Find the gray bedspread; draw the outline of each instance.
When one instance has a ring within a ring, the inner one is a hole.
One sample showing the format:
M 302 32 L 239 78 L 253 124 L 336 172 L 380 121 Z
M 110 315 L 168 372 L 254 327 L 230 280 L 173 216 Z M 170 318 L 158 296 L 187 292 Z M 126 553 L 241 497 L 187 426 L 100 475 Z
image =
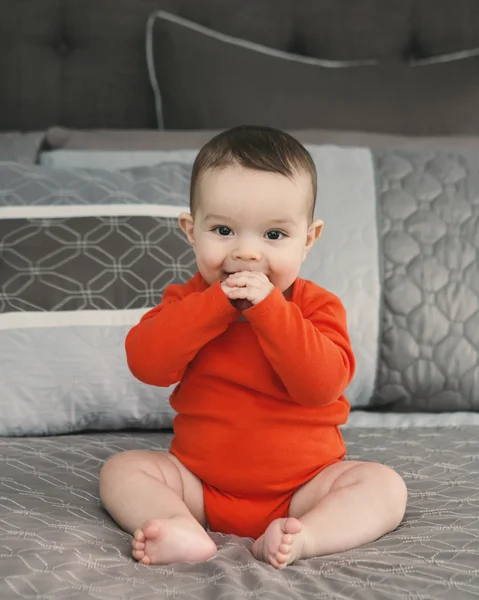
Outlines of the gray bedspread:
M 479 597 L 479 426 L 403 429 L 349 428 L 344 431 L 349 459 L 379 461 L 397 469 L 404 477 L 410 490 L 406 519 L 397 530 L 374 543 L 344 553 L 302 561 L 281 571 L 256 561 L 250 552 L 252 540 L 217 534 L 212 535 L 219 548 L 218 554 L 206 563 L 148 567 L 136 563 L 130 557 L 130 536 L 119 530 L 102 509 L 98 497 L 98 474 L 105 459 L 121 450 L 137 448 L 166 449 L 172 436 L 164 433 L 100 434 L 39 438 L 0 438 L 0 599 L 83 600 L 146 600 L 153 598 L 228 600 L 251 598 L 302 600 L 311 598 L 370 600 L 410 599 L 461 600 Z

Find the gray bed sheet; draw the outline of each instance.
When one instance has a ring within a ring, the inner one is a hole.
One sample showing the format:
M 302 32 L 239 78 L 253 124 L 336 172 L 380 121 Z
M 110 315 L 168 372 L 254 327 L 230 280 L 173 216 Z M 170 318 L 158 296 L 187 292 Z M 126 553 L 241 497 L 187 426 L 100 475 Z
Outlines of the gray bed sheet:
M 405 520 L 397 530 L 375 542 L 347 552 L 303 561 L 279 571 L 255 560 L 251 553 L 252 540 L 211 533 L 219 548 L 218 554 L 207 562 L 148 567 L 138 564 L 130 558 L 130 537 L 114 524 L 100 506 L 98 495 L 98 477 L 101 466 L 109 456 L 126 449 L 168 449 L 172 435 L 164 433 L 117 433 L 38 438 L 0 438 L 0 599 L 83 600 L 147 600 L 151 598 L 234 600 L 242 598 L 289 599 L 432 599 L 463 600 L 479 597 L 479 426 L 457 426 L 453 427 L 387 428 L 349 428 L 344 430 L 349 459 L 379 461 L 396 469 L 404 476 L 410 492 Z

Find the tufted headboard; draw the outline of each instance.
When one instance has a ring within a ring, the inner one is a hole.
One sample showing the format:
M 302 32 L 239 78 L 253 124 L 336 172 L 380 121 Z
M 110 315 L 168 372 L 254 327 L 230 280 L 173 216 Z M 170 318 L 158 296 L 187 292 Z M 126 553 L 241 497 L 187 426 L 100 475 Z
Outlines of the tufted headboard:
M 148 15 L 155 10 L 164 9 L 222 32 L 293 53 L 333 60 L 377 59 L 383 62 L 429 57 L 479 47 L 479 2 L 473 0 L 323 0 L 0 0 L 0 130 L 40 130 L 56 124 L 76 128 L 150 129 L 156 127 L 153 95 L 148 79 L 145 56 L 145 27 Z

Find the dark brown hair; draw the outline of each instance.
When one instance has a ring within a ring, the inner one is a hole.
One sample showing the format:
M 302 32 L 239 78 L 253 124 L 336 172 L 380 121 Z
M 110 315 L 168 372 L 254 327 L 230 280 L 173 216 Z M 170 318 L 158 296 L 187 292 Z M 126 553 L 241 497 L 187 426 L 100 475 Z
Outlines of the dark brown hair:
M 290 178 L 302 171 L 311 178 L 311 208 L 310 215 L 313 219 L 317 190 L 317 172 L 311 156 L 301 143 L 288 133 L 268 127 L 243 125 L 221 132 L 204 145 L 195 159 L 192 172 L 190 191 L 190 213 L 195 216 L 197 185 L 202 176 L 208 169 L 221 169 L 231 165 L 236 164 L 249 169 L 277 173 Z

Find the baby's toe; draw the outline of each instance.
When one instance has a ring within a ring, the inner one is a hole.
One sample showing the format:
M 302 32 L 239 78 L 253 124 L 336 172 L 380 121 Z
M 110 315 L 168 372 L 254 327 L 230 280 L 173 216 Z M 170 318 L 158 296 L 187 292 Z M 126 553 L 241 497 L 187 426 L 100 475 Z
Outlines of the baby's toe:
M 144 551 L 140 550 L 133 550 L 132 553 L 133 558 L 135 558 L 135 560 L 140 561 L 145 557 L 145 555 Z
M 293 538 L 292 534 L 283 534 L 281 540 L 283 544 L 288 544 L 288 545 L 292 544 Z
M 156 539 L 160 533 L 161 529 L 156 521 L 149 521 L 144 525 L 143 530 L 144 538 L 151 539 Z
M 291 551 L 291 545 L 282 543 L 279 547 L 279 552 L 286 554 Z
M 133 548 L 136 550 L 144 550 L 145 546 L 145 543 L 140 541 L 138 541 L 135 539 L 133 539 L 132 544 Z
M 298 519 L 289 517 L 291 518 L 287 518 L 283 525 L 283 530 L 285 534 L 296 534 L 300 532 L 302 528 L 302 524 L 301 523 Z
M 134 531 L 134 539 L 140 542 L 144 542 L 145 540 L 145 536 L 142 529 L 139 528 Z
M 142 564 L 146 565 L 150 565 L 151 563 L 151 559 L 147 556 L 145 555 L 139 562 Z

